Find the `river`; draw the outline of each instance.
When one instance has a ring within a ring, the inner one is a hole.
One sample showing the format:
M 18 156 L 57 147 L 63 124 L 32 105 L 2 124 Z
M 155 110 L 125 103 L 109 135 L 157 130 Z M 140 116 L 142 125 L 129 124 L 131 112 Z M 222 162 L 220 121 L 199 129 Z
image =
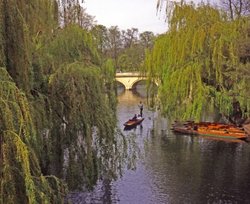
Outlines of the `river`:
M 118 99 L 119 103 L 117 108 L 118 126 L 128 139 L 135 139 L 138 150 L 134 157 L 133 165 L 128 165 L 121 178 L 111 182 L 99 182 L 93 191 L 86 193 L 77 193 L 77 196 L 73 196 L 72 203 L 84 204 L 85 203 L 109 203 L 132 204 L 175 204 L 190 203 L 194 204 L 207 203 L 250 203 L 250 144 L 239 140 L 221 140 L 195 136 L 181 135 L 176 135 L 172 133 L 166 120 L 162 118 L 156 113 L 149 110 L 146 105 L 146 99 L 130 91 L 126 91 L 119 94 Z M 123 131 L 123 124 L 127 119 L 132 117 L 135 113 L 139 113 L 138 102 L 143 100 L 144 106 L 143 115 L 145 119 L 142 124 L 135 129 L 128 131 Z

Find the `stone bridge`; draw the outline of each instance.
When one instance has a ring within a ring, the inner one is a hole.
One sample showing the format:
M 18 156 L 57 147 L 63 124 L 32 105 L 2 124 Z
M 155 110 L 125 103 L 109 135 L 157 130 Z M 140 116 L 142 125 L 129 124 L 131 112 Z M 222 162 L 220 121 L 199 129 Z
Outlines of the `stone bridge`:
M 116 75 L 116 81 L 117 81 L 124 85 L 125 89 L 129 89 L 129 90 L 133 89 L 135 84 L 140 81 L 145 80 L 148 78 L 144 76 L 143 76 L 138 72 L 123 72 L 121 73 L 117 72 Z

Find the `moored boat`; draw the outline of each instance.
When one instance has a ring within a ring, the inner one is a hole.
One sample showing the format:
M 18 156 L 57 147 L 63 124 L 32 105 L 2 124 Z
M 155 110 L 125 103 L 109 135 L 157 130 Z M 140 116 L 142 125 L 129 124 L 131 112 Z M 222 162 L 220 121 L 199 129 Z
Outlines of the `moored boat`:
M 231 124 L 216 123 L 206 122 L 202 122 L 196 123 L 192 121 L 181 122 L 175 121 L 175 122 L 172 126 L 172 130 L 177 133 L 185 134 L 200 135 L 218 137 L 228 138 L 235 139 L 245 139 L 247 138 L 247 134 L 244 130 L 244 129 Z

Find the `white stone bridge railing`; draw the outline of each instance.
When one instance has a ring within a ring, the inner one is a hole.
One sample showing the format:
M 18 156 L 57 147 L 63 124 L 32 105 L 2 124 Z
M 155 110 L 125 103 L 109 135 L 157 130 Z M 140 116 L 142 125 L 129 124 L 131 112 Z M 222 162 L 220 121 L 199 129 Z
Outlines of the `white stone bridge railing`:
M 116 80 L 125 86 L 125 89 L 133 89 L 133 86 L 138 82 L 144 80 L 148 79 L 147 78 L 146 76 L 142 76 L 139 72 L 117 72 L 116 75 Z

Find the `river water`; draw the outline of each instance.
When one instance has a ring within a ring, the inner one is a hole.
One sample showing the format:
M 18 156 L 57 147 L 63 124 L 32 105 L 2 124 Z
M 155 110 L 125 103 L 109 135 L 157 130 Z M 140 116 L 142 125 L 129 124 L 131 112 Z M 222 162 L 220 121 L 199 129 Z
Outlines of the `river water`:
M 221 140 L 195 136 L 181 135 L 175 135 L 169 129 L 169 125 L 165 119 L 160 117 L 157 113 L 149 110 L 146 105 L 146 99 L 130 91 L 125 91 L 118 96 L 119 101 L 117 109 L 118 127 L 122 129 L 123 134 L 129 139 L 134 139 L 136 143 L 137 153 L 133 157 L 132 165 L 128 165 L 121 178 L 111 182 L 99 182 L 93 191 L 80 193 L 72 197 L 72 203 L 110 203 L 133 204 L 173 204 L 192 203 L 196 204 L 205 203 L 250 203 L 250 144 L 239 140 Z M 139 113 L 138 103 L 141 99 L 144 104 L 144 108 L 143 115 L 145 119 L 142 124 L 129 131 L 123 131 L 123 124 L 127 119 L 132 117 L 135 113 Z

